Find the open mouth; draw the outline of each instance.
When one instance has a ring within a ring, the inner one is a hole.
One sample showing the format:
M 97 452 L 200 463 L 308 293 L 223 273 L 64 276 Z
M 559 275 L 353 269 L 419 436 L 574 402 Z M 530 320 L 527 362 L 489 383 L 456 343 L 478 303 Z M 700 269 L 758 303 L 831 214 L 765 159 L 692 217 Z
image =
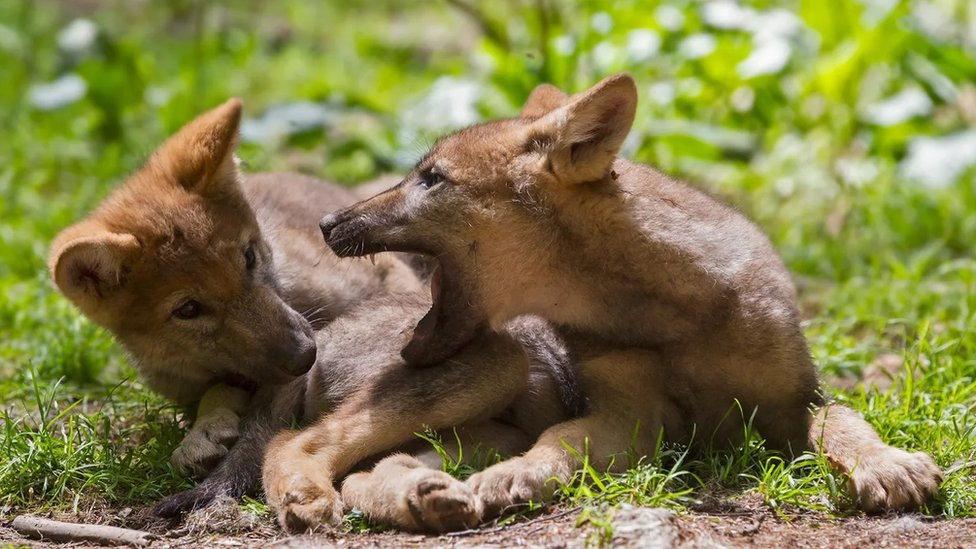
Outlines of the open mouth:
M 410 340 L 402 350 L 401 355 L 408 363 L 416 365 L 429 365 L 441 362 L 453 355 L 462 347 L 472 340 L 481 327 L 481 323 L 472 313 L 469 296 L 462 284 L 459 284 L 449 268 L 445 268 L 443 262 L 438 262 L 430 280 L 431 307 L 417 324 Z
M 409 365 L 430 365 L 442 362 L 472 340 L 483 324 L 473 312 L 469 290 L 456 276 L 457 272 L 439 256 L 431 278 L 431 308 L 417 324 L 410 340 L 400 354 Z M 338 257 L 364 256 L 383 251 L 395 251 L 433 256 L 430 250 L 422 249 L 423 244 L 394 244 L 388 241 L 382 242 L 370 237 L 367 224 L 360 217 L 345 210 L 322 217 L 319 226 L 326 242 Z
M 259 385 L 258 382 L 248 377 L 238 373 L 228 373 L 220 377 L 220 383 L 243 390 L 247 392 L 252 393 L 256 391 Z
M 430 283 L 431 303 L 431 308 L 418 323 L 415 328 L 410 341 L 407 345 L 423 345 L 425 341 L 430 340 L 437 331 L 438 320 L 440 316 L 442 298 L 441 297 L 442 290 L 443 268 L 439 263 L 435 268 L 432 274 Z

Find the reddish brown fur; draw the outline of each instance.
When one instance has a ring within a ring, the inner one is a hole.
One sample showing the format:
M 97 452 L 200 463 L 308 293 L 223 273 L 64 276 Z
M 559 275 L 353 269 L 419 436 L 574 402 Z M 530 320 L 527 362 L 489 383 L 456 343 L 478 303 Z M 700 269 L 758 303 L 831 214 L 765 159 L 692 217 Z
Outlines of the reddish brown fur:
M 521 117 L 473 126 L 441 139 L 397 188 L 324 218 L 321 223 L 327 240 L 340 255 L 351 250 L 391 249 L 432 254 L 442 263 L 446 290 L 441 292 L 433 334 L 427 326 L 402 352 L 411 362 L 430 363 L 450 354 L 484 322 L 496 328 L 519 314 L 540 315 L 562 326 L 576 343 L 591 408 L 589 416 L 550 428 L 529 453 L 472 477 L 471 482 L 490 510 L 548 495 L 549 478 L 567 480 L 577 464 L 563 446 L 589 447 L 598 466 L 634 443 L 639 452 L 651 452 L 660 428 L 670 439 L 687 441 L 696 427 L 698 439 L 721 444 L 738 440 L 742 423 L 756 410 L 755 424 L 771 446 L 796 451 L 813 447 L 818 424 L 810 409 L 822 404 L 816 372 L 800 328 L 793 287 L 788 272 L 766 237 L 746 218 L 699 191 L 649 168 L 616 157 L 635 115 L 637 90 L 629 75 L 616 75 L 569 99 L 544 86 L 531 95 Z M 920 505 L 936 492 L 941 473 L 929 456 L 908 453 L 883 445 L 871 427 L 849 410 L 833 405 L 825 423 L 824 449 L 847 471 L 853 470 L 855 492 L 866 510 Z M 636 422 L 644 430 L 635 441 L 631 436 Z
M 156 390 L 182 403 L 198 399 L 206 387 L 223 378 L 245 377 L 254 380 L 280 380 L 305 372 L 315 358 L 310 325 L 279 297 L 269 246 L 241 189 L 242 181 L 233 156 L 241 110 L 241 101 L 233 99 L 188 124 L 155 152 L 148 162 L 84 220 L 60 233 L 51 247 L 50 268 L 58 286 L 87 316 L 110 329 L 133 355 L 137 367 Z M 178 319 L 174 311 L 191 299 L 202 304 L 203 314 L 191 320 Z M 245 269 L 245 250 L 252 246 L 258 263 L 253 274 Z
M 357 461 L 414 439 L 426 426 L 448 428 L 457 425 L 469 448 L 482 445 L 513 454 L 525 450 L 531 437 L 566 416 L 560 388 L 567 378 L 553 375 L 552 367 L 564 364 L 560 346 L 527 320 L 518 324 L 530 337 L 523 345 L 536 351 L 532 360 L 510 339 L 489 333 L 444 367 L 454 374 L 405 368 L 397 356 L 412 318 L 426 310 L 428 291 L 409 267 L 391 254 L 382 254 L 373 261 L 343 262 L 324 248 L 315 223 L 323 210 L 351 204 L 355 196 L 341 188 L 295 174 L 260 174 L 243 177 L 232 158 L 241 102 L 232 100 L 187 125 L 161 147 L 145 165 L 86 219 L 62 232 L 52 247 L 51 269 L 58 287 L 87 314 L 113 331 L 154 389 L 181 402 L 200 398 L 198 418 L 173 457 L 176 467 L 199 476 L 212 471 L 196 488 L 169 497 L 155 509 L 168 517 L 212 500 L 217 494 L 239 495 L 257 479 L 260 456 L 276 428 L 298 421 L 316 424 L 302 433 L 283 433 L 271 446 L 265 481 L 270 502 L 287 526 L 310 525 L 338 520 L 344 507 L 332 485 Z M 348 497 L 371 518 L 415 530 L 444 530 L 473 526 L 481 516 L 471 488 L 431 467 L 438 456 L 422 451 L 415 457 L 395 456 L 350 479 Z M 305 376 L 291 368 L 291 358 L 302 346 L 301 336 L 310 323 L 316 325 L 317 363 Z M 206 312 L 188 320 L 173 315 L 188 298 L 200 301 Z M 259 387 L 255 395 L 225 384 L 242 381 Z M 508 406 L 505 423 L 489 420 Z M 255 249 L 254 266 L 248 268 L 247 247 Z M 500 370 L 515 373 L 495 379 Z

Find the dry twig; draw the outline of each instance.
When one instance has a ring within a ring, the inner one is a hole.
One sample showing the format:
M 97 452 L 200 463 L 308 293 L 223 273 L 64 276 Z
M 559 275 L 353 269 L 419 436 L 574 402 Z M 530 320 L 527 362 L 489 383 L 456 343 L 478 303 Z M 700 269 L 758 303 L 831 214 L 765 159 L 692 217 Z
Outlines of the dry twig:
M 46 540 L 58 542 L 87 542 L 114 545 L 128 545 L 141 546 L 149 544 L 155 536 L 148 532 L 102 525 L 70 523 L 30 516 L 18 516 L 13 521 L 11 525 L 17 532 L 31 539 Z

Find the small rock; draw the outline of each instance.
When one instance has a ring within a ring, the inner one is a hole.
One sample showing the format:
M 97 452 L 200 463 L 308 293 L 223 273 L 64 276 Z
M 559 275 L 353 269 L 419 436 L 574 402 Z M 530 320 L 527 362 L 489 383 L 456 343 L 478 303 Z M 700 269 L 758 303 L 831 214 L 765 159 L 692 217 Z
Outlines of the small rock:
M 613 547 L 624 547 L 646 549 L 668 549 L 676 547 L 716 548 L 722 546 L 710 538 L 697 534 L 690 538 L 681 534 L 674 513 L 665 509 L 640 507 L 623 505 L 613 513 Z
M 229 497 L 223 496 L 216 499 L 208 505 L 192 512 L 186 517 L 185 525 L 190 535 L 217 534 L 233 536 L 257 532 L 273 532 L 270 519 L 256 516 L 241 509 L 237 501 Z
M 925 528 L 925 523 L 913 516 L 902 516 L 880 527 L 880 531 L 881 531 L 887 534 L 900 534 L 913 532 Z

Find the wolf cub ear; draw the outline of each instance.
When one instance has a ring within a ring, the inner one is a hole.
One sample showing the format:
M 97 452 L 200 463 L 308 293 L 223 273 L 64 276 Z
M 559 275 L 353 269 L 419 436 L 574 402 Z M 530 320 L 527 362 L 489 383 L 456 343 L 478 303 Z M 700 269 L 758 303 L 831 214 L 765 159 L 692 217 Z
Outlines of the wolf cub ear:
M 597 180 L 607 175 L 622 143 L 628 134 L 635 116 L 637 100 L 637 92 L 635 82 L 629 74 L 621 73 L 607 78 L 588 90 L 575 95 L 564 105 L 546 114 L 528 126 L 528 139 L 546 144 L 547 165 L 559 183 L 574 184 Z
M 520 117 L 525 118 L 538 118 L 560 107 L 566 103 L 569 98 L 568 95 L 553 85 L 547 84 L 539 84 L 532 92 L 521 110 Z
M 234 158 L 242 113 L 242 100 L 233 97 L 221 105 L 197 117 L 164 143 L 154 154 L 153 163 L 163 172 L 190 191 L 203 194 L 239 188 L 239 172 Z
M 130 234 L 115 233 L 100 229 L 85 232 L 85 227 L 79 225 L 66 230 L 56 239 L 49 260 L 49 268 L 59 290 L 83 311 L 97 321 L 99 315 L 97 306 L 125 283 L 126 272 L 138 255 L 140 245 L 136 237 Z M 79 233 L 87 233 L 80 236 L 73 236 Z

